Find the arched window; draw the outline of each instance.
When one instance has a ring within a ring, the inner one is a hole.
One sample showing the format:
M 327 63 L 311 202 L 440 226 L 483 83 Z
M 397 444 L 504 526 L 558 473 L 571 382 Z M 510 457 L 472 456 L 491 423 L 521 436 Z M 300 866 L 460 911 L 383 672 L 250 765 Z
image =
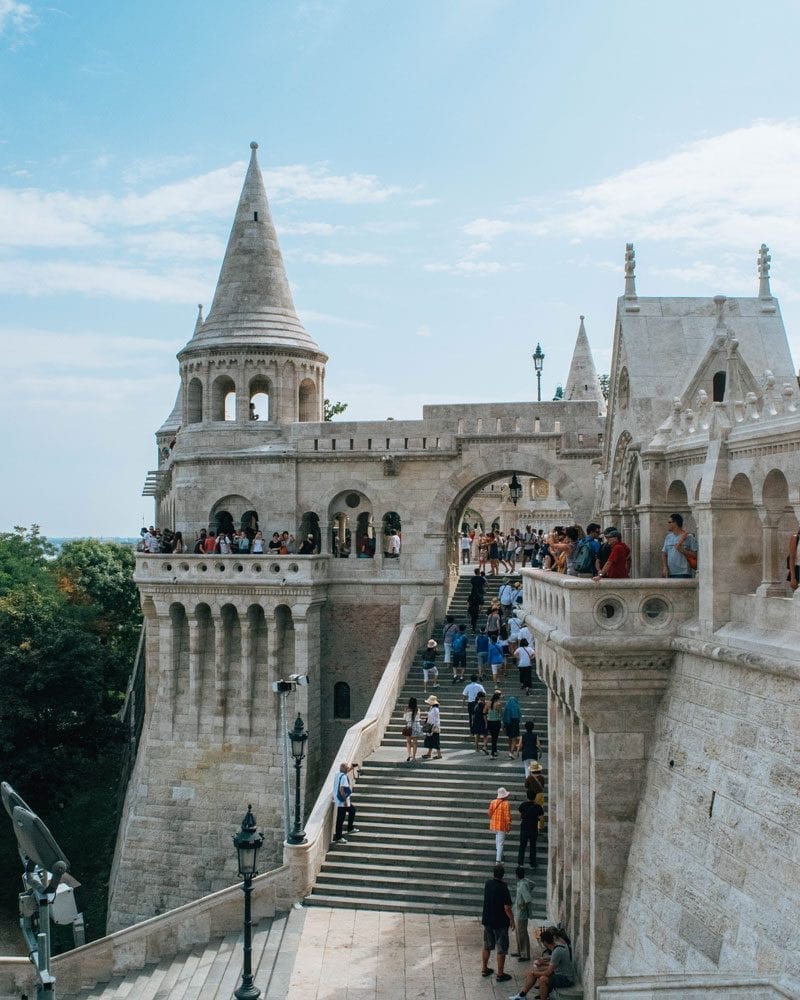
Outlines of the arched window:
M 313 381 L 309 379 L 304 379 L 299 386 L 299 407 L 298 409 L 300 422 L 309 422 L 318 421 L 320 417 L 318 408 L 317 393 L 316 387 Z
M 232 516 L 228 510 L 220 510 L 215 513 L 214 520 L 212 527 L 215 533 L 223 531 L 228 535 L 234 531 L 234 521 Z
M 242 514 L 240 522 L 240 529 L 246 532 L 252 531 L 254 534 L 258 529 L 259 525 L 258 520 L 258 513 L 254 510 L 248 510 Z
M 233 421 L 236 417 L 236 399 L 235 384 L 229 376 L 219 376 L 215 381 L 212 388 L 211 411 L 211 418 L 215 421 Z
M 713 377 L 713 402 L 720 402 L 724 401 L 726 382 L 726 373 L 723 371 L 717 371 Z
M 298 548 L 312 536 L 314 549 L 315 552 L 321 552 L 321 534 L 319 524 L 319 518 L 317 514 L 313 512 L 305 512 L 302 517 L 300 524 L 298 542 Z
M 187 397 L 188 404 L 187 417 L 187 421 L 189 424 L 202 422 L 203 416 L 203 390 L 201 381 L 197 378 L 192 378 L 189 383 Z
M 272 400 L 272 387 L 269 379 L 260 375 L 251 380 L 249 387 L 249 414 L 251 420 L 268 421 L 272 418 L 271 410 Z
M 334 684 L 333 701 L 334 719 L 350 719 L 351 715 L 351 706 L 350 685 L 341 681 Z
M 399 558 L 401 550 L 401 537 L 402 527 L 400 515 L 393 511 L 385 513 L 383 520 L 383 534 L 384 558 Z

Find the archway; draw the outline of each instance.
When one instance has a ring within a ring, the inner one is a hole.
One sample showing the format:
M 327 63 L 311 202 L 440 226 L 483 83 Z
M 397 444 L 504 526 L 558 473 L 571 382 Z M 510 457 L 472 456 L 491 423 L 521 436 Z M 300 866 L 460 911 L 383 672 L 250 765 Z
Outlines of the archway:
M 213 382 L 211 397 L 211 420 L 216 421 L 236 421 L 236 388 L 232 378 L 226 375 L 221 375 Z

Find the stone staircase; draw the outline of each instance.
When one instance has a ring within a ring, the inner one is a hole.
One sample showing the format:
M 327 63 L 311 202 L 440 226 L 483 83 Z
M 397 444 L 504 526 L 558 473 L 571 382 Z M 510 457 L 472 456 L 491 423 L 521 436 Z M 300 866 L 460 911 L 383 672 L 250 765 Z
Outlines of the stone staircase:
M 58 990 L 59 1000 L 180 1000 L 230 1000 L 241 981 L 242 967 L 242 932 L 228 935 L 165 960 L 76 993 L 68 993 Z M 260 989 L 263 1000 L 283 1000 L 289 994 L 289 983 L 305 916 L 304 911 L 294 911 L 253 925 L 252 958 L 255 985 Z
M 407 764 L 402 715 L 412 694 L 423 705 L 420 651 L 402 691 L 380 749 L 362 766 L 354 795 L 357 832 L 345 844 L 332 844 L 311 894 L 305 900 L 305 905 L 440 914 L 474 915 L 481 912 L 483 885 L 494 864 L 494 835 L 488 829 L 487 807 L 501 784 L 511 792 L 512 829 L 506 844 L 504 859 L 513 895 L 519 828 L 518 805 L 525 797 L 522 761 L 509 759 L 506 736 L 501 735 L 497 760 L 475 751 L 462 698 L 463 683 L 454 684 L 439 660 L 439 697 L 442 722 L 442 760 L 419 760 Z M 505 695 L 517 694 L 525 721 L 531 718 L 544 750 L 547 746 L 546 688 L 537 680 L 531 696 L 521 695 L 515 666 L 500 685 Z M 532 873 L 540 918 L 546 914 L 547 831 L 539 836 L 538 851 L 539 867 Z M 465 621 L 469 579 L 462 576 L 448 610 L 458 622 Z M 472 638 L 468 647 L 467 678 L 478 668 Z M 503 577 L 488 579 L 487 597 L 495 596 Z M 440 640 L 443 623 L 438 621 L 433 636 Z

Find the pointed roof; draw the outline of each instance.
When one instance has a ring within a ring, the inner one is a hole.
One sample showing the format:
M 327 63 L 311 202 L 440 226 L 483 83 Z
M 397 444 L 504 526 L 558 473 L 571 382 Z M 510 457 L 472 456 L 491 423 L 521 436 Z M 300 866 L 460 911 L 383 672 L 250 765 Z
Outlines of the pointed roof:
M 235 342 L 305 349 L 321 354 L 319 347 L 305 330 L 296 313 L 257 158 L 258 143 L 252 141 L 250 160 L 210 311 L 204 322 L 200 316 L 192 339 L 187 347 L 230 346 Z
M 584 316 L 580 316 L 580 324 L 569 372 L 564 391 L 564 399 L 568 401 L 583 400 L 597 402 L 600 407 L 604 408 L 604 401 L 584 324 Z

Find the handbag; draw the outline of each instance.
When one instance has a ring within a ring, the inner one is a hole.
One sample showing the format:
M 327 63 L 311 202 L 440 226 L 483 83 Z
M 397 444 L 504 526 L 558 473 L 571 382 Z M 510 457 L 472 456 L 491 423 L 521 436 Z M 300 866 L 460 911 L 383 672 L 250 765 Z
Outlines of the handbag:
M 401 731 L 401 735 L 406 738 L 412 736 L 412 730 L 410 726 L 404 726 Z
M 423 726 L 423 733 L 428 734 L 433 733 L 433 727 L 432 723 L 426 722 Z

